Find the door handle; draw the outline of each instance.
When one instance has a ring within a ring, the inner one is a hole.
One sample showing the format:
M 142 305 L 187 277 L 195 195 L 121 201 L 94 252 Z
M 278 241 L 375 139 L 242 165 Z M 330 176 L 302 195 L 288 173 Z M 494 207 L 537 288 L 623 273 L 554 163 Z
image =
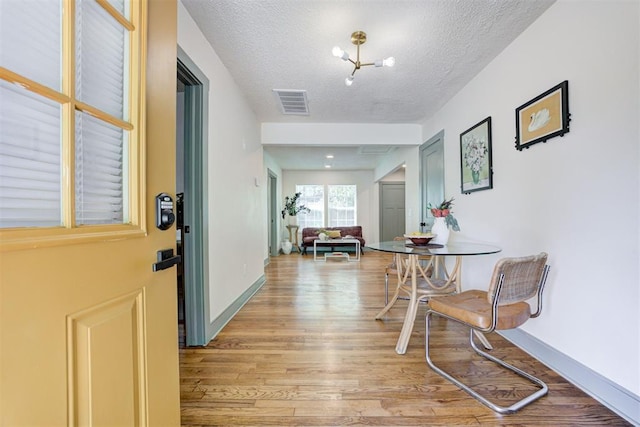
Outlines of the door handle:
M 167 269 L 181 262 L 181 255 L 175 255 L 174 257 L 173 249 L 166 249 L 157 251 L 157 262 L 151 265 L 154 272 L 162 270 Z

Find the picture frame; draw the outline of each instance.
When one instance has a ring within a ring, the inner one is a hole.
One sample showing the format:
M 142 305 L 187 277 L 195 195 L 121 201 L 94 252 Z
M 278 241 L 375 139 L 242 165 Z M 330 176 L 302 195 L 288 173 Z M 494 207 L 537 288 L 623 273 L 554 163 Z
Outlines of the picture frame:
M 566 80 L 555 86 L 529 101 L 516 109 L 516 150 L 521 151 L 525 148 L 529 148 L 533 145 L 540 142 L 544 142 L 557 136 L 562 136 L 569 131 L 569 126 L 570 118 L 568 96 L 568 81 Z
M 461 188 L 461 192 L 464 194 L 493 188 L 492 145 L 491 117 L 489 116 L 460 134 Z

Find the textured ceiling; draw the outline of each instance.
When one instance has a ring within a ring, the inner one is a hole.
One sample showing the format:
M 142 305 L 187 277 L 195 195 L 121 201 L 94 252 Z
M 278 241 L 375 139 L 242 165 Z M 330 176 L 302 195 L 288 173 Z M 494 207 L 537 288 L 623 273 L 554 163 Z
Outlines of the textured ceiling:
M 484 67 L 552 4 L 554 0 L 248 0 L 181 0 L 184 5 L 238 84 L 261 122 L 333 123 L 419 123 L 430 117 L 460 90 Z M 367 41 L 361 48 L 361 61 L 368 62 L 394 55 L 397 64 L 392 68 L 365 67 L 356 72 L 354 84 L 348 88 L 343 81 L 352 72 L 352 65 L 332 56 L 332 46 L 339 46 L 355 58 L 356 48 L 350 41 L 351 32 L 361 30 L 367 32 Z M 306 116 L 282 115 L 272 89 L 299 89 L 307 91 L 310 114 Z

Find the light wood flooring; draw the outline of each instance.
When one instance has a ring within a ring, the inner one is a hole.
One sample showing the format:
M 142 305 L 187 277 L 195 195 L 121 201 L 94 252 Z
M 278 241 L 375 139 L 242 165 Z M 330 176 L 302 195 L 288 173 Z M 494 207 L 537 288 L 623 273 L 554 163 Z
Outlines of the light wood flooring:
M 549 394 L 515 414 L 503 416 L 496 414 L 432 371 L 424 361 L 424 304 L 420 309 L 406 355 L 397 355 L 394 350 L 404 316 L 407 301 L 400 301 L 381 322 L 373 319 L 383 305 L 384 267 L 391 259 L 388 254 L 367 251 L 360 262 L 314 262 L 312 255 L 301 256 L 295 253 L 272 257 L 266 271 L 266 284 L 238 313 L 215 339 L 203 348 L 180 349 L 181 413 L 183 426 L 339 426 L 343 425 L 410 426 L 446 426 L 469 425 L 504 426 L 628 426 L 625 421 L 536 360 L 495 334 L 488 336 L 495 347 L 493 353 L 542 378 L 550 386 Z M 479 361 L 467 345 L 468 333 L 463 327 L 436 317 L 432 341 L 434 361 L 506 402 L 521 394 L 519 384 L 529 391 L 529 385 L 486 362 Z

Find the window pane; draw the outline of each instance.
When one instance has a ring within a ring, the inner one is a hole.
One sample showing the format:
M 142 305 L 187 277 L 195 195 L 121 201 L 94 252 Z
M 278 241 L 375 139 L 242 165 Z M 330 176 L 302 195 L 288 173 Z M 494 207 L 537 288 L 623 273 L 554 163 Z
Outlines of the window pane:
M 121 0 L 107 0 L 108 3 L 122 15 L 126 18 L 129 19 L 129 1 Z
M 77 224 L 105 224 L 122 223 L 128 219 L 124 217 L 123 201 L 125 197 L 124 179 L 123 175 L 126 149 L 125 144 L 126 132 L 118 128 L 87 114 L 76 112 L 76 151 L 75 155 L 76 165 L 75 183 L 76 219 Z
M 53 89 L 61 91 L 61 12 L 62 8 L 60 0 L 0 0 L 0 63 L 3 67 Z
M 61 106 L 55 102 L 39 96 L 16 85 L 0 80 L 0 195 L 0 227 L 57 226 L 62 225 L 61 202 Z
M 128 56 L 128 32 L 94 0 L 78 0 L 76 6 L 76 95 L 79 100 L 98 108 L 118 118 L 127 120 L 128 111 L 125 110 L 127 85 L 125 70 L 126 60 Z
M 328 226 L 332 227 L 343 226 L 351 226 L 356 225 L 356 185 L 328 185 Z
M 300 204 L 304 205 L 310 209 L 311 211 L 305 214 L 301 214 L 297 216 L 298 220 L 298 224 L 301 230 L 306 227 L 324 227 L 324 185 L 296 185 L 296 192 L 301 192 Z

